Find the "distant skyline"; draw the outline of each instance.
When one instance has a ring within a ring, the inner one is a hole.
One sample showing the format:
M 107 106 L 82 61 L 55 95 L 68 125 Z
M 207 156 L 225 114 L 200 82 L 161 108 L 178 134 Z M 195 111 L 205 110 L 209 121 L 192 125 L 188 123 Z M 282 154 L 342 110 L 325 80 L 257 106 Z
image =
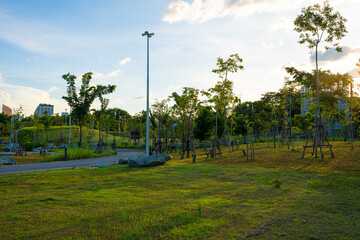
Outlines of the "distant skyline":
M 216 67 L 217 57 L 227 58 L 231 53 L 238 53 L 243 60 L 244 70 L 228 76 L 234 83 L 235 94 L 243 101 L 258 100 L 264 92 L 275 91 L 282 87 L 286 74 L 283 66 L 292 66 L 308 71 L 315 68 L 314 59 L 309 53 L 307 46 L 298 44 L 298 34 L 293 29 L 293 20 L 300 14 L 301 8 L 317 3 L 322 5 L 324 1 L 302 0 L 202 0 L 176 1 L 167 0 L 129 1 L 43 0 L 22 1 L 18 0 L 1 0 L 0 8 L 0 105 L 4 104 L 12 108 L 17 108 L 23 104 L 25 115 L 33 114 L 39 103 L 54 104 L 54 113 L 60 113 L 70 109 L 61 97 L 66 95 L 66 83 L 62 78 L 62 74 L 70 73 L 80 77 L 84 73 L 90 71 L 94 72 L 92 84 L 117 84 L 117 90 L 106 97 L 110 99 L 109 108 L 119 107 L 133 114 L 146 109 L 146 38 L 140 35 L 145 31 L 154 32 L 155 36 L 150 39 L 150 104 L 156 98 L 160 100 L 168 97 L 174 91 L 181 92 L 183 87 L 192 87 L 205 90 L 213 87 L 219 79 L 211 70 Z M 320 68 L 342 73 L 350 73 L 359 80 L 355 65 L 360 57 L 360 44 L 359 17 L 360 1 L 354 0 L 330 0 L 330 5 L 346 19 L 347 34 L 340 42 L 344 52 L 338 53 L 332 50 L 325 51 L 322 43 L 320 55 Z M 93 107 L 100 108 L 98 100 Z

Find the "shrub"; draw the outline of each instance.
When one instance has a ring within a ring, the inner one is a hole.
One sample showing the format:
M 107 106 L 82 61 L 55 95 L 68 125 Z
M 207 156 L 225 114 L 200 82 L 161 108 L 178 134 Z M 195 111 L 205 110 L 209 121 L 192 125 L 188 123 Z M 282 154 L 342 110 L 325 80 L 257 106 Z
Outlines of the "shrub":
M 110 152 L 94 153 L 92 149 L 88 148 L 71 148 L 67 150 L 67 159 L 69 160 L 73 160 L 89 158 L 101 157 L 105 156 L 109 156 L 117 154 L 117 152 L 115 151 Z M 65 153 L 66 152 L 63 151 L 50 155 L 47 156 L 44 161 L 60 161 L 65 159 Z
M 277 179 L 273 181 L 273 183 L 275 187 L 276 188 L 280 188 L 282 183 L 279 179 Z

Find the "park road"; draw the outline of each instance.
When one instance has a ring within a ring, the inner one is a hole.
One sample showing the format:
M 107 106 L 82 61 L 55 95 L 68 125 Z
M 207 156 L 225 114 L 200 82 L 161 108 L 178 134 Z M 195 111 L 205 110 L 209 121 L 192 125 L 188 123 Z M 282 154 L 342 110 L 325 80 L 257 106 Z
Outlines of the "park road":
M 31 172 L 44 171 L 65 169 L 69 169 L 81 167 L 88 167 L 92 166 L 96 164 L 117 164 L 120 159 L 126 159 L 130 157 L 141 156 L 145 156 L 145 152 L 136 151 L 132 151 L 120 150 L 117 155 L 103 157 L 86 159 L 76 160 L 61 161 L 40 163 L 28 164 L 24 164 L 10 165 L 0 166 L 0 175 L 13 174 Z

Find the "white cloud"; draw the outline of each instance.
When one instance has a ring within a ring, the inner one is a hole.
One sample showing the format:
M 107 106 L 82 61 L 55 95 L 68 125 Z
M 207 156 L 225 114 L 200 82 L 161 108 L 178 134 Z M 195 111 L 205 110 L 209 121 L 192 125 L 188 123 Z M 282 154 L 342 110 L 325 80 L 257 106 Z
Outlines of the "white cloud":
M 184 21 L 192 23 L 200 23 L 214 19 L 227 16 L 240 17 L 245 17 L 260 12 L 276 12 L 295 8 L 299 7 L 303 3 L 310 3 L 315 1 L 297 0 L 226 0 L 195 0 L 191 3 L 180 0 L 178 1 L 174 1 L 169 4 L 166 9 L 162 21 L 171 23 L 176 22 Z M 279 24 L 277 28 L 281 27 Z
M 39 103 L 46 103 L 54 105 L 55 112 L 61 112 L 55 109 L 64 109 L 68 107 L 65 101 L 61 99 L 56 99 L 50 98 L 49 92 L 42 90 L 34 88 L 14 85 L 7 84 L 3 82 L 4 83 L 0 83 L 0 89 L 1 87 L 0 95 L 0 99 L 1 103 L 6 105 L 12 108 L 15 108 L 21 105 L 23 106 L 25 115 L 32 115 Z
M 6 15 L 4 14 L 0 14 L 0 38 L 19 46 L 27 50 L 43 53 L 53 53 L 57 51 L 57 46 L 65 41 L 65 37 L 58 36 L 50 27 L 42 23 L 34 23 L 22 21 Z M 28 61 L 32 60 L 29 57 Z
M 145 99 L 145 96 L 141 96 L 134 98 L 134 100 L 140 100 Z
M 353 69 L 349 71 L 348 70 L 349 75 L 353 77 L 354 78 L 359 78 L 360 76 L 359 71 L 360 73 L 360 68 L 355 68 Z
M 270 32 L 274 32 L 280 30 L 292 31 L 294 27 L 293 22 L 292 20 L 281 17 L 278 17 L 277 19 L 272 22 L 269 26 L 267 31 Z
M 171 86 L 167 88 L 167 91 L 171 93 L 181 88 L 181 86 L 179 85 L 175 86 L 171 85 Z
M 217 18 L 225 15 L 225 5 L 223 0 L 204 0 L 206 1 L 199 0 L 195 0 L 191 3 L 180 1 L 174 1 L 170 3 L 167 7 L 165 15 L 162 19 L 163 21 L 171 23 L 181 21 L 187 21 L 191 23 L 200 22 L 204 22 L 214 18 Z
M 360 52 L 360 48 L 352 48 L 345 46 L 343 48 L 342 46 L 342 51 L 340 52 L 335 51 L 334 47 L 324 51 L 318 51 L 318 60 L 321 61 L 325 62 L 330 61 L 336 61 L 345 58 L 350 55 L 358 55 Z M 316 60 L 315 57 L 315 53 L 310 56 L 310 60 L 313 62 L 317 61 Z
M 270 43 L 268 43 L 265 41 L 263 42 L 261 43 L 263 44 L 261 44 L 264 49 L 272 49 L 273 47 L 274 46 Z
M 10 94 L 7 92 L 6 91 L 0 90 L 0 103 L 4 103 L 6 106 L 6 103 L 9 103 L 11 99 Z
M 50 93 L 54 91 L 55 91 L 59 90 L 59 88 L 54 86 L 50 88 L 49 88 L 47 92 Z
M 71 32 L 62 29 L 57 26 L 53 26 L 46 22 L 18 18 L 4 14 L 0 11 L 0 39 L 2 39 L 29 51 L 44 54 L 72 54 L 76 51 L 90 46 L 92 47 L 104 44 L 104 41 L 98 41 L 95 36 L 90 37 L 84 34 L 80 34 L 79 32 Z M 28 61 L 36 61 L 40 59 L 40 57 L 36 56 L 25 59 Z
M 118 70 L 115 70 L 109 73 L 99 73 L 93 72 L 92 78 L 94 79 L 109 78 L 113 78 L 118 76 L 118 75 L 121 71 L 121 69 L 116 69 Z M 80 77 L 81 79 L 82 74 Z
M 36 57 L 31 57 L 26 59 L 27 62 L 37 61 L 41 59 L 40 58 L 39 56 L 34 56 Z
M 128 57 L 126 58 L 125 58 L 119 61 L 119 65 L 124 65 L 132 60 Z

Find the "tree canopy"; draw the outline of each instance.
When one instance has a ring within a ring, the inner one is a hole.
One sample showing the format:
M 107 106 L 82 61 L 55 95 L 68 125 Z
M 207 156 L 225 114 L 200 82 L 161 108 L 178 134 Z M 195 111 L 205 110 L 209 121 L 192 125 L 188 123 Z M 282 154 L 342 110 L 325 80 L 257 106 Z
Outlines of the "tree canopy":
M 105 86 L 102 85 L 90 86 L 90 82 L 92 78 L 92 72 L 88 72 L 82 75 L 82 85 L 78 94 L 75 84 L 76 76 L 69 73 L 62 76 L 62 77 L 67 83 L 67 96 L 63 96 L 62 98 L 67 101 L 68 105 L 71 107 L 72 115 L 75 117 L 79 124 L 80 129 L 79 144 L 80 146 L 82 143 L 82 127 L 90 110 L 91 105 L 95 99 L 101 96 L 114 92 L 116 87 L 115 85 L 111 85 Z

